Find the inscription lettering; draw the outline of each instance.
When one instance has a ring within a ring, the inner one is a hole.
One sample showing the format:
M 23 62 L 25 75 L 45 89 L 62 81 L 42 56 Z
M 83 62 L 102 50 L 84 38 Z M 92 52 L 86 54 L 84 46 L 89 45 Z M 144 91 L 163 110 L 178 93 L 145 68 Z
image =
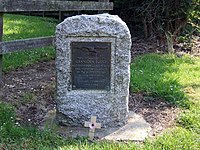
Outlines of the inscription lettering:
M 72 70 L 72 89 L 75 90 L 81 89 L 84 90 L 110 90 L 110 77 L 111 57 L 111 43 L 105 42 L 73 42 L 71 43 L 72 55 L 72 66 L 71 64 Z

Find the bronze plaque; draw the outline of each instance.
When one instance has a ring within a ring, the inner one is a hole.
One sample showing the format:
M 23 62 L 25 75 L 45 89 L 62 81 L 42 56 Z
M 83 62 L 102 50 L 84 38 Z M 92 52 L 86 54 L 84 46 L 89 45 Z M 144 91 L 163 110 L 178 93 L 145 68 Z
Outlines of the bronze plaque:
M 111 43 L 107 42 L 73 42 L 71 43 L 72 55 L 72 62 L 71 66 L 72 72 L 72 89 L 75 90 L 110 90 L 111 70 Z

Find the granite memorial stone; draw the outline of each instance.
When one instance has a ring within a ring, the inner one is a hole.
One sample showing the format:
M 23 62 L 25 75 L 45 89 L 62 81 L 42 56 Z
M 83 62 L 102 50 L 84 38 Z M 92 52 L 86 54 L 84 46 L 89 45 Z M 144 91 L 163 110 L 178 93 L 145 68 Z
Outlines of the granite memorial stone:
M 97 116 L 98 122 L 102 123 L 102 127 L 115 127 L 124 125 L 127 120 L 129 110 L 128 109 L 129 88 L 130 74 L 130 63 L 131 59 L 130 55 L 131 41 L 131 36 L 127 25 L 117 16 L 106 14 L 101 14 L 99 15 L 81 15 L 70 17 L 66 19 L 56 27 L 56 60 L 57 82 L 57 112 L 58 110 L 57 118 L 60 123 L 69 126 L 83 126 L 85 121 L 89 120 L 90 116 Z

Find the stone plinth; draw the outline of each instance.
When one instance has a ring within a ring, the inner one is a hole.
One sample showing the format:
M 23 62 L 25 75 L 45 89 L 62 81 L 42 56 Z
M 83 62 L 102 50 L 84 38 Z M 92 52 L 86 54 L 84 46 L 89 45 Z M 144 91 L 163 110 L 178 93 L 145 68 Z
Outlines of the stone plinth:
M 129 83 L 130 79 L 130 63 L 131 59 L 130 55 L 131 41 L 131 36 L 128 28 L 124 22 L 117 16 L 106 14 L 102 14 L 100 15 L 81 15 L 68 18 L 57 26 L 56 31 L 56 52 L 57 88 L 57 109 L 58 113 L 57 118 L 60 123 L 70 126 L 83 126 L 85 121 L 89 120 L 90 116 L 97 116 L 97 121 L 101 123 L 103 127 L 115 127 L 124 125 L 127 121 L 128 113 Z

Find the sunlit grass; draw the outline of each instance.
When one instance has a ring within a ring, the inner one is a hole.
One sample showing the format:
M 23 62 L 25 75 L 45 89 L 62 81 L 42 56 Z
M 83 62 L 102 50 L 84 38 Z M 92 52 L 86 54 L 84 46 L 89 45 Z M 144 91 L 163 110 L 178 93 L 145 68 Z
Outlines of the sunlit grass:
M 4 14 L 4 34 L 3 39 L 4 41 L 8 41 L 20 39 L 33 38 L 37 37 L 50 36 L 55 34 L 55 28 L 58 22 L 57 20 L 45 18 L 29 16 L 13 15 L 6 14 L 5 16 Z M 8 54 L 4 55 L 3 60 L 3 66 L 4 66 L 3 70 L 6 71 L 20 67 L 22 67 L 35 63 L 35 62 L 49 60 L 55 58 L 55 49 L 52 47 L 46 47 L 48 48 L 43 48 L 20 52 Z
M 187 56 L 179 58 L 173 55 L 159 55 L 151 54 L 153 55 L 148 55 L 140 57 L 135 60 L 131 66 L 131 90 L 134 92 L 144 92 L 151 96 L 155 96 L 163 98 L 175 104 L 184 106 L 189 107 L 187 95 L 185 93 L 185 88 L 192 86 L 199 86 L 200 80 L 200 73 L 199 75 L 200 70 L 199 66 L 200 66 L 200 58 L 191 58 Z
M 189 56 L 179 57 L 174 56 L 176 55 L 161 55 L 151 54 L 139 57 L 134 61 L 131 67 L 131 90 L 134 92 L 142 92 L 147 94 L 145 95 L 160 97 L 170 102 L 178 107 L 181 106 L 183 111 L 177 120 L 177 126 L 180 127 L 166 133 L 160 137 L 156 138 L 156 140 L 150 142 L 146 141 L 143 148 L 146 149 L 178 149 L 182 150 L 195 149 L 200 149 L 200 57 L 193 58 Z
M 200 136 L 199 134 L 192 131 L 188 130 L 184 128 L 178 128 L 178 127 L 172 130 L 167 131 L 161 136 L 155 138 L 157 139 L 153 140 L 147 140 L 141 147 L 141 149 L 148 150 L 198 150 L 200 147 Z
M 5 14 L 4 17 L 4 33 L 3 40 L 6 41 L 14 40 L 19 39 L 31 38 L 45 36 L 54 35 L 55 31 L 55 27 L 58 22 L 57 20 L 39 17 L 29 16 L 15 15 Z

